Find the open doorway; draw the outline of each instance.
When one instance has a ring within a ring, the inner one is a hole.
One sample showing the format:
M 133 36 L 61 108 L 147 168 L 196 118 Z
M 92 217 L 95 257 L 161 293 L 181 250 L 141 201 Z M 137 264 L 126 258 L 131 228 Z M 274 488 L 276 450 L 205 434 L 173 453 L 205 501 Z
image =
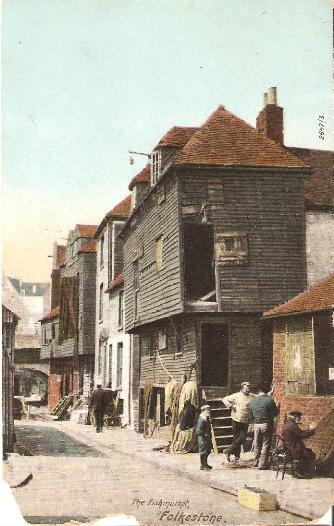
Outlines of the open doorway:
M 186 299 L 197 300 L 215 290 L 214 259 L 213 254 L 214 250 L 213 231 L 212 225 L 206 225 L 186 224 L 184 227 L 184 262 Z
M 201 326 L 201 382 L 202 386 L 213 386 L 222 387 L 228 385 L 228 374 L 229 348 L 228 325 L 219 323 L 203 323 Z

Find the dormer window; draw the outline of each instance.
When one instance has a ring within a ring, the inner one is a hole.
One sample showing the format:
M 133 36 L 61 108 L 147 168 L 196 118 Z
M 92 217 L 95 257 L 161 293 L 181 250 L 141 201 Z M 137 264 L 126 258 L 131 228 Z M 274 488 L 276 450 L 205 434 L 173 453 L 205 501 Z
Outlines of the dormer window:
M 152 158 L 151 173 L 151 177 L 152 185 L 154 185 L 157 181 L 160 175 L 161 167 L 161 151 L 159 150 L 154 152 L 153 151 Z

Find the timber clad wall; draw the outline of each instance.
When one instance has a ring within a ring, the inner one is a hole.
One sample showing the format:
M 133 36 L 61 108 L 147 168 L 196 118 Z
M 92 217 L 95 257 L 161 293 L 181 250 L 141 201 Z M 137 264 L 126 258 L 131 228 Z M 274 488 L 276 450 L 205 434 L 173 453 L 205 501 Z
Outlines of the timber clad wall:
M 146 323 L 181 312 L 182 308 L 181 297 L 179 251 L 178 211 L 175 179 L 171 176 L 165 183 L 154 190 L 137 213 L 134 224 L 124 243 L 124 262 L 126 331 L 133 329 L 135 325 L 133 275 L 133 262 L 143 243 L 143 256 L 138 258 L 139 266 L 139 316 L 137 322 Z M 163 239 L 162 268 L 159 272 L 156 265 L 156 241 L 161 235 Z M 160 204 L 157 202 L 161 198 Z
M 96 253 L 89 253 L 78 255 L 82 262 L 82 272 L 80 281 L 81 283 L 81 288 L 79 296 L 79 320 L 82 313 L 82 332 L 80 329 L 80 322 L 79 325 L 79 355 L 86 354 L 94 354 L 95 350 L 95 328 L 96 290 Z
M 208 203 L 207 212 L 208 222 L 213 224 L 219 232 L 240 231 L 247 233 L 248 243 L 248 263 L 239 266 L 235 265 L 219 267 L 219 274 L 221 295 L 222 311 L 262 311 L 282 302 L 304 290 L 306 278 L 305 259 L 305 217 L 303 193 L 304 182 L 302 176 L 284 172 L 260 173 L 218 172 L 203 171 L 200 175 L 194 171 L 187 170 L 181 178 L 182 184 L 182 192 L 181 199 L 184 222 L 200 222 L 203 216 L 197 212 L 203 202 Z

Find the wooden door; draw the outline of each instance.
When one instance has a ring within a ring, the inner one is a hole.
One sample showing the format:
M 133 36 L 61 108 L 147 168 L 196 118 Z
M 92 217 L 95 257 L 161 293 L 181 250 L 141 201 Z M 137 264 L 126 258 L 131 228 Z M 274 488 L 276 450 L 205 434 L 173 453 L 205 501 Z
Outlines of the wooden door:
M 218 386 L 220 387 L 228 385 L 228 366 L 229 348 L 228 327 L 226 324 L 214 323 L 203 323 L 201 326 L 201 386 Z

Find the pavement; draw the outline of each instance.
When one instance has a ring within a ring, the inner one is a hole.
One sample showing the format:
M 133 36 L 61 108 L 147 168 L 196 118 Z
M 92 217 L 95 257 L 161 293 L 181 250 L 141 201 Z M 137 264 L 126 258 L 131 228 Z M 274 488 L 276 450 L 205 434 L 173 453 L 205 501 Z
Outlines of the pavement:
M 66 434 L 76 440 L 91 447 L 107 456 L 112 452 L 117 452 L 132 458 L 141 460 L 152 466 L 158 466 L 166 471 L 189 479 L 211 488 L 225 492 L 232 495 L 237 495 L 238 488 L 248 486 L 266 490 L 276 495 L 279 508 L 283 511 L 297 515 L 305 519 L 312 520 L 323 516 L 329 509 L 334 502 L 334 480 L 329 478 L 295 479 L 288 475 L 281 481 L 281 474 L 276 480 L 276 473 L 270 470 L 264 471 L 248 468 L 238 468 L 234 465 L 227 463 L 224 455 L 211 455 L 208 462 L 215 468 L 210 472 L 200 471 L 198 454 L 172 454 L 162 451 L 154 451 L 153 448 L 163 445 L 163 441 L 151 438 L 146 440 L 142 435 L 130 430 L 115 428 L 104 429 L 102 433 L 97 434 L 94 428 L 90 426 L 73 423 L 69 421 L 54 421 L 52 422 L 38 422 L 38 425 L 43 425 L 51 427 Z M 251 459 L 251 453 L 245 453 L 241 460 L 246 461 Z M 16 478 L 19 472 L 16 470 Z

